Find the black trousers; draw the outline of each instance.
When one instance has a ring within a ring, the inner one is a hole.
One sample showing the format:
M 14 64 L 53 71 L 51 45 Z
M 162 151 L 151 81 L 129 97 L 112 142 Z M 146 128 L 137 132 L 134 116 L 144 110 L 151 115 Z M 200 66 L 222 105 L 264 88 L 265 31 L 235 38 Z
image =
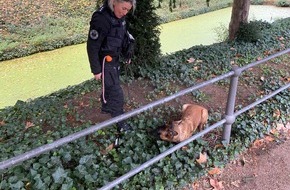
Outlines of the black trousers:
M 110 113 L 112 117 L 115 117 L 120 115 L 124 113 L 123 106 L 124 108 L 124 94 L 120 84 L 120 68 L 119 64 L 115 64 L 111 62 L 109 63 L 105 63 L 104 73 L 104 86 L 105 92 L 104 96 L 106 101 L 106 104 L 103 99 L 102 97 L 102 110 L 106 110 Z M 123 124 L 124 122 L 122 121 L 117 124 L 118 126 Z M 103 97 L 103 96 L 104 95 L 100 96 Z

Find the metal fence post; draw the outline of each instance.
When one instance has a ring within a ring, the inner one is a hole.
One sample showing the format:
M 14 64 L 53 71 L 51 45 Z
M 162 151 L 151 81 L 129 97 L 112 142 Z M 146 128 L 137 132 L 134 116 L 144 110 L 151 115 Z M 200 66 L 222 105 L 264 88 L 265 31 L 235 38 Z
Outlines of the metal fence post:
M 238 79 L 241 73 L 241 71 L 238 66 L 236 66 L 236 65 L 232 67 L 232 71 L 233 70 L 235 74 L 231 77 L 230 86 L 228 95 L 227 104 L 226 110 L 224 118 L 226 119 L 226 123 L 224 125 L 223 130 L 223 134 L 222 138 L 224 142 L 225 141 L 226 144 L 229 144 L 230 140 L 231 132 L 231 127 L 235 120 L 234 110 L 235 108 L 235 103 L 237 91 L 238 83 Z

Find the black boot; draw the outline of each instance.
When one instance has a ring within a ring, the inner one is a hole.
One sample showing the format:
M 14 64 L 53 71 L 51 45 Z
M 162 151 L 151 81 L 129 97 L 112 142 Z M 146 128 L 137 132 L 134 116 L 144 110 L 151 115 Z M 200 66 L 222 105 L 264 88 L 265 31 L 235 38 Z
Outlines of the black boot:
M 131 126 L 128 124 L 124 122 L 121 122 L 117 123 L 117 131 L 116 138 L 114 144 L 114 148 L 118 149 L 120 147 L 120 143 L 122 135 L 126 134 L 128 132 L 133 130 Z
M 117 125 L 118 129 L 117 127 L 118 131 L 118 132 L 123 133 L 124 132 L 125 133 L 133 130 L 131 126 L 129 124 L 122 122 L 118 123 Z
M 114 148 L 118 149 L 120 145 L 120 139 L 121 137 L 119 133 L 117 133 L 116 138 L 114 144 Z
M 101 112 L 103 114 L 112 114 L 112 111 L 109 109 L 102 107 Z

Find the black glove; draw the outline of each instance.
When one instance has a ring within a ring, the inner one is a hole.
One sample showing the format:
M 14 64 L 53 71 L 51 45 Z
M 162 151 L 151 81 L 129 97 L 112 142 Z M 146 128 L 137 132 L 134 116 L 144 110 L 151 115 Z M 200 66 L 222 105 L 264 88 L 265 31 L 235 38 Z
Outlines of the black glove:
M 127 46 L 125 52 L 124 57 L 129 60 L 130 59 L 133 57 L 134 51 L 135 40 L 133 36 L 128 32 L 127 33 L 127 38 L 128 38 L 127 42 Z
M 134 43 L 130 43 L 128 46 L 127 53 L 126 52 L 126 57 L 127 59 L 131 59 L 133 57 L 134 51 Z

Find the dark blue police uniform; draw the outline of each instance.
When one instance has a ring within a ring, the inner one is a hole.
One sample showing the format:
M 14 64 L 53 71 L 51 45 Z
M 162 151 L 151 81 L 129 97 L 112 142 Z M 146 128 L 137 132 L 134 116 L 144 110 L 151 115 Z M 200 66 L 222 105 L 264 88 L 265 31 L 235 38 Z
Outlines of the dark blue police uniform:
M 124 105 L 124 96 L 123 91 L 120 85 L 120 64 L 119 60 L 121 55 L 128 59 L 131 54 L 128 49 L 130 42 L 129 34 L 126 27 L 126 22 L 124 18 L 118 19 L 107 5 L 105 3 L 100 9 L 93 13 L 90 23 L 90 26 L 87 43 L 87 51 L 91 69 L 92 74 L 97 74 L 101 73 L 103 68 L 104 73 L 102 73 L 104 82 L 104 88 L 105 92 L 104 95 L 105 101 L 101 95 L 102 103 L 102 111 L 105 112 L 110 113 L 112 117 L 120 115 L 124 113 L 123 107 Z M 119 130 L 127 129 L 131 127 L 123 121 L 118 123 L 117 124 Z M 112 61 L 108 62 L 106 60 L 102 69 L 102 64 L 105 56 L 109 56 L 108 55 L 112 57 Z

